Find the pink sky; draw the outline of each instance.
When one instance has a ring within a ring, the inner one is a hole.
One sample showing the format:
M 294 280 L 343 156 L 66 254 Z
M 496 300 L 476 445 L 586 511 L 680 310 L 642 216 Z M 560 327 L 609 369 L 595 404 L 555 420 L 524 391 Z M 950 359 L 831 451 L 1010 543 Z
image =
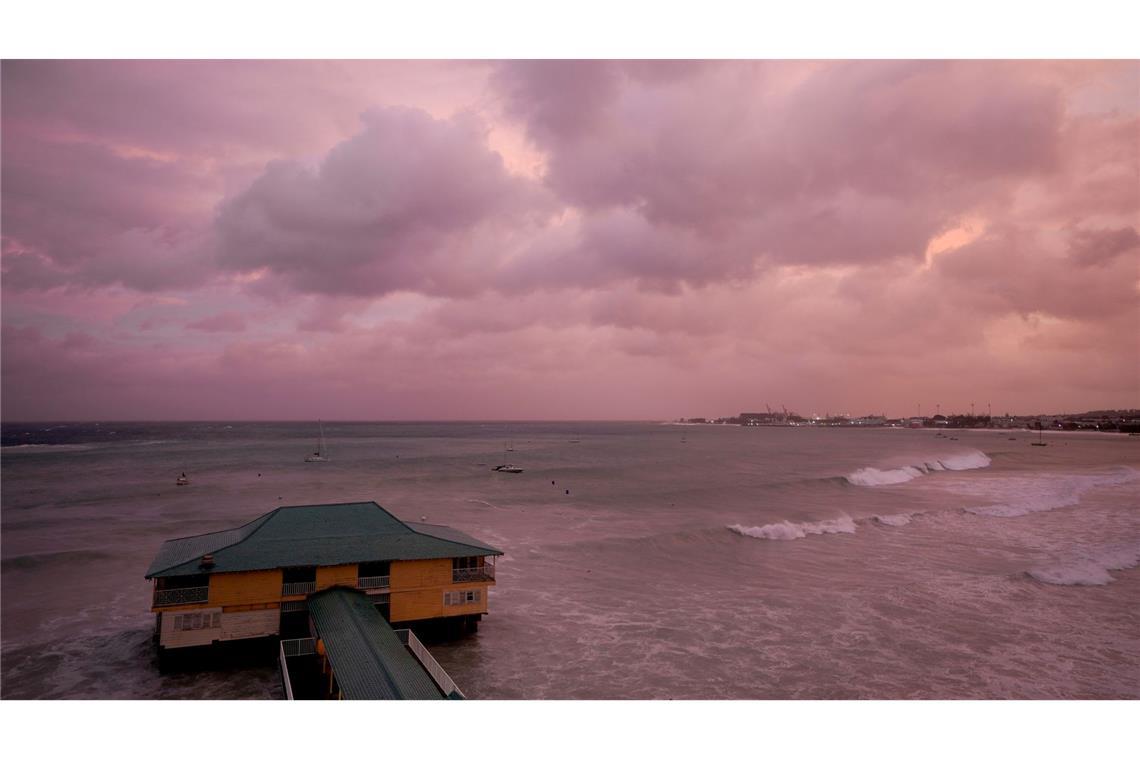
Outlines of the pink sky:
M 786 406 L 803 414 L 956 411 L 1033 412 L 1140 406 L 1140 66 L 1135 62 L 382 62 L 3 61 L 2 419 L 664 419 Z

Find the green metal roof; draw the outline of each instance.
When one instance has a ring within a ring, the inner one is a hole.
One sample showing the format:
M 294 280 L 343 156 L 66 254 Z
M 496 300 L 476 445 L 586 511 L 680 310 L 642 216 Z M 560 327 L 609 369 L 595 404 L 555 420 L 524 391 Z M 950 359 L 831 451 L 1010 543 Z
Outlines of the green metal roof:
M 315 593 L 308 598 L 308 609 L 316 634 L 324 643 L 325 651 L 341 691 L 346 699 L 441 699 L 445 696 L 420 663 L 407 649 L 364 593 L 347 588 L 337 587 Z
M 325 566 L 380 561 L 428 559 L 483 555 L 502 555 L 500 551 L 457 530 L 443 526 L 404 523 L 374 502 L 281 507 L 236 529 L 165 541 L 150 566 L 145 578 L 271 569 L 295 566 Z M 206 572 L 198 568 L 203 554 L 213 554 L 215 566 Z

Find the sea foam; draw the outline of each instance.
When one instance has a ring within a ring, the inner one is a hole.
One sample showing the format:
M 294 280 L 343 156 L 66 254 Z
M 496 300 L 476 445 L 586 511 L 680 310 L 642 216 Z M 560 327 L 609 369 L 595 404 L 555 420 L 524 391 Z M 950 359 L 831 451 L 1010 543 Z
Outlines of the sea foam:
M 983 452 L 975 450 L 973 451 L 927 459 L 897 468 L 882 470 L 872 467 L 862 468 L 844 476 L 848 483 L 859 486 L 878 486 L 904 483 L 933 471 L 958 471 L 984 468 L 990 466 L 992 460 Z
M 1106 585 L 1114 580 L 1109 571 L 1118 571 L 1136 567 L 1140 562 L 1140 545 L 1106 547 L 1097 552 L 1046 566 L 1033 568 L 1027 571 L 1028 575 L 1036 580 L 1053 585 Z
M 854 522 L 850 517 L 844 516 L 835 519 L 812 522 L 795 523 L 787 520 L 756 527 L 748 527 L 737 524 L 725 526 L 730 530 L 743 536 L 760 539 L 777 540 L 791 540 L 803 538 L 809 535 L 816 535 L 842 533 L 853 534 L 857 530 Z
M 899 527 L 904 526 L 910 523 L 914 513 L 900 513 L 902 514 L 884 515 L 875 515 L 873 520 L 881 524 L 893 527 Z
M 905 466 L 900 468 L 885 470 L 869 467 L 859 469 L 845 476 L 846 480 L 853 485 L 864 486 L 873 486 L 897 484 L 907 482 L 923 475 L 923 471 L 913 466 Z
M 1073 506 L 1080 503 L 1085 493 L 1094 488 L 1130 483 L 1140 479 L 1140 471 L 1133 468 L 1124 468 L 1115 472 L 1102 475 L 1053 475 L 1032 479 L 1022 479 L 1011 481 L 1009 485 L 1012 492 L 1000 501 L 982 507 L 968 507 L 965 511 L 977 515 L 993 517 L 1016 517 Z

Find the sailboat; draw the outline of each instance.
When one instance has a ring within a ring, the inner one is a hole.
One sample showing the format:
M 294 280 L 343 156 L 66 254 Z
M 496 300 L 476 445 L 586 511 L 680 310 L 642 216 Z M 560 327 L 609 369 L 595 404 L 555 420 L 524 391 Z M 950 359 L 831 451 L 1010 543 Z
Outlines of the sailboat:
M 1039 435 L 1039 439 L 1038 442 L 1031 442 L 1031 446 L 1047 446 L 1047 444 L 1042 441 L 1042 427 L 1040 422 L 1038 422 L 1037 427 Z
M 323 425 L 319 420 L 320 434 L 317 450 L 312 454 L 305 457 L 305 462 L 324 462 L 328 461 L 323 434 Z

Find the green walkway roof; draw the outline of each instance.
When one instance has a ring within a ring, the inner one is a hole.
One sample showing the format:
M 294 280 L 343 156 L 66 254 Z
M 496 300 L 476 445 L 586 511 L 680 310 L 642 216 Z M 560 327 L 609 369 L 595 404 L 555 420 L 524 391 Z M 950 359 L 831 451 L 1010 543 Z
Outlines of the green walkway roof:
M 317 635 L 324 643 L 325 651 L 340 689 L 345 699 L 443 699 L 444 695 L 420 663 L 407 649 L 364 593 L 347 588 L 337 587 L 315 593 L 308 598 L 309 613 Z
M 300 566 L 325 566 L 380 561 L 427 559 L 484 555 L 502 555 L 501 551 L 449 527 L 402 522 L 374 502 L 281 507 L 236 529 L 165 541 L 147 572 L 146 578 L 200 574 L 199 561 L 204 554 L 212 554 L 215 564 L 208 572 L 236 572 Z

